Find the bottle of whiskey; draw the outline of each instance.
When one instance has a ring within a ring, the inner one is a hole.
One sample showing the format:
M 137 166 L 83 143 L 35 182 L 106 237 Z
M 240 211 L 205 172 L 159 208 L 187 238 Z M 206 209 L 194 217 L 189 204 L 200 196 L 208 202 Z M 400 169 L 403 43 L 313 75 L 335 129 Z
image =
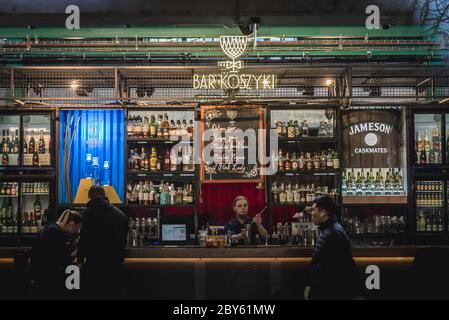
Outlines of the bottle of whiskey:
M 278 169 L 280 172 L 284 172 L 285 170 L 285 161 L 283 155 L 282 149 L 280 149 L 278 155 Z
M 151 115 L 150 128 L 150 138 L 155 138 L 157 133 L 156 130 L 156 122 L 154 114 Z
M 150 163 L 150 171 L 157 171 L 157 165 L 158 157 L 155 146 L 151 148 Z
M 147 153 L 145 152 L 145 148 L 143 147 L 141 148 L 140 161 L 139 160 L 140 164 L 138 167 L 141 168 L 139 169 L 145 171 L 149 171 L 149 161 Z
M 150 130 L 149 125 L 150 127 L 149 121 L 147 116 L 144 116 L 144 118 L 142 126 L 142 133 L 143 138 L 149 138 L 150 134 Z
M 30 154 L 34 154 L 35 152 L 35 145 L 34 130 L 31 131 L 31 136 L 28 146 L 28 153 Z
M 32 161 L 32 165 L 34 166 L 40 166 L 39 155 L 36 149 L 33 155 Z
M 425 130 L 424 148 L 425 154 L 425 163 L 427 164 L 429 163 L 429 159 L 430 151 L 432 150 L 432 146 L 430 141 L 429 139 L 428 132 L 429 131 Z
M 43 134 L 43 130 L 40 130 L 40 137 L 38 146 L 39 152 L 39 154 L 45 154 L 46 150 L 46 147 L 44 138 Z

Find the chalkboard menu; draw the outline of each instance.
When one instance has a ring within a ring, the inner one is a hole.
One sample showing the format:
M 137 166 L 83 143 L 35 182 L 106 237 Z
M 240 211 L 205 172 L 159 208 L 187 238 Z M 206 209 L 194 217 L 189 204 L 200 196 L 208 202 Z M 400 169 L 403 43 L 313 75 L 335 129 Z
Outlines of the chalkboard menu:
M 248 182 L 258 182 L 262 181 L 257 155 L 259 151 L 264 152 L 258 148 L 263 134 L 259 129 L 263 129 L 263 108 L 259 106 L 241 106 L 228 105 L 226 106 L 201 106 L 201 131 L 202 143 L 201 147 L 203 158 L 201 162 L 201 180 L 203 183 Z

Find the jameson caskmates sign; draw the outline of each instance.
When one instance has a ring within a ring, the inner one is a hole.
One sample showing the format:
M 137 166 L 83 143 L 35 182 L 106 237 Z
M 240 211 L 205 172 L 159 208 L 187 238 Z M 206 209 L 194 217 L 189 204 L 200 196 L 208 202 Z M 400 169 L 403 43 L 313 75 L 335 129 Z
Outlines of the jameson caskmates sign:
M 254 74 L 241 72 L 244 66 L 243 61 L 237 59 L 246 51 L 248 40 L 248 36 L 220 36 L 220 46 L 222 50 L 231 60 L 223 61 L 218 62 L 218 66 L 222 69 L 222 73 L 210 74 L 193 74 L 193 89 L 220 89 L 224 90 L 231 89 L 265 89 L 275 89 L 276 79 L 275 74 Z
M 363 141 L 366 146 L 362 147 L 358 147 L 354 148 L 354 153 L 388 153 L 388 148 L 380 146 L 380 141 L 378 133 L 382 133 L 388 135 L 392 132 L 392 126 L 385 123 L 373 122 L 363 122 L 357 124 L 351 125 L 349 131 L 349 135 L 359 134 L 363 134 Z
M 395 109 L 365 109 L 363 110 L 345 110 L 341 112 L 341 116 L 343 155 L 343 165 L 348 168 L 381 168 L 392 167 L 397 168 L 400 164 L 400 151 L 403 146 L 401 131 L 402 132 L 401 110 Z

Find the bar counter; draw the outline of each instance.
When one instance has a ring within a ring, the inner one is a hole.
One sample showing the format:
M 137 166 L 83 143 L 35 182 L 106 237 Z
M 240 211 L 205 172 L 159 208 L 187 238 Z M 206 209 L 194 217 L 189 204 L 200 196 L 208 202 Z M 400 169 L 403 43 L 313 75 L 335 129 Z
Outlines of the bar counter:
M 124 297 L 134 299 L 302 299 L 302 292 L 307 280 L 309 264 L 313 248 L 290 246 L 266 246 L 219 248 L 204 248 L 196 246 L 156 246 L 140 248 L 127 248 L 124 266 L 126 275 Z M 423 246 L 407 246 L 365 247 L 353 246 L 353 255 L 362 278 L 367 276 L 365 270 L 368 265 L 376 265 L 380 268 L 381 290 L 367 290 L 364 295 L 369 299 L 391 299 L 403 297 L 409 282 L 409 271 L 417 251 L 429 247 Z M 8 299 L 25 295 L 29 269 L 29 247 L 0 247 L 0 281 L 3 285 L 0 289 L 0 298 Z

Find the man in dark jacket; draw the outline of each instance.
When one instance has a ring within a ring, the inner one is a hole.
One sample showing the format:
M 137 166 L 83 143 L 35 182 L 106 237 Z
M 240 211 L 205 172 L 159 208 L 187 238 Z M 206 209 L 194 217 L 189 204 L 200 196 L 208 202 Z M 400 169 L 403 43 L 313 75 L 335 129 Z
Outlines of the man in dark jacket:
M 110 204 L 106 196 L 103 188 L 98 186 L 92 186 L 89 190 L 87 208 L 83 214 L 82 221 L 83 225 L 80 236 L 79 250 L 80 257 L 86 259 L 81 286 L 86 298 L 100 299 L 109 298 L 119 298 L 121 288 L 122 274 L 122 264 L 124 260 L 124 252 L 127 238 L 128 224 L 126 216 L 122 211 Z
M 81 224 L 81 215 L 75 211 L 65 210 L 57 222 L 49 223 L 41 229 L 33 246 L 31 254 L 31 268 L 33 280 L 36 282 L 36 286 L 39 291 L 39 298 L 58 299 L 65 298 L 67 291 L 65 287 L 65 281 L 67 276 L 65 273 L 66 267 L 74 262 L 75 252 L 70 251 L 68 244 L 70 237 L 79 232 Z
M 309 285 L 304 292 L 305 299 L 349 299 L 354 298 L 357 293 L 358 281 L 358 273 L 353 259 L 349 240 L 342 226 L 338 223 L 335 211 L 335 206 L 332 198 L 325 196 L 315 198 L 312 208 L 312 222 L 317 225 L 320 231 L 320 235 L 316 243 L 313 254 L 310 269 Z

